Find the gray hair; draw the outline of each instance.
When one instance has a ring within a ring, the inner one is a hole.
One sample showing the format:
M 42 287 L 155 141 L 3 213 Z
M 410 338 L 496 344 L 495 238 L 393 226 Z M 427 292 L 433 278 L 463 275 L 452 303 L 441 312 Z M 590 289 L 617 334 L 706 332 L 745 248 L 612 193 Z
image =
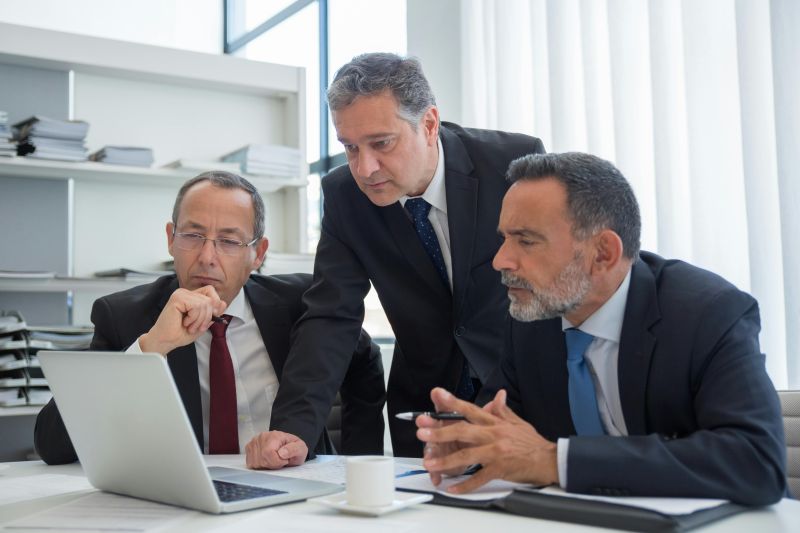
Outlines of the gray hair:
M 238 175 L 233 173 L 222 171 L 208 171 L 200 174 L 186 181 L 182 186 L 179 191 L 174 204 L 172 216 L 172 223 L 177 226 L 181 204 L 186 193 L 195 185 L 204 181 L 210 181 L 214 186 L 226 189 L 240 189 L 245 191 L 250 194 L 254 210 L 254 216 L 253 239 L 259 239 L 264 236 L 265 228 L 265 207 L 263 199 L 255 187 L 249 181 Z
M 425 77 L 420 63 L 416 58 L 404 57 L 389 53 L 370 53 L 357 56 L 338 70 L 327 92 L 328 105 L 332 112 L 350 106 L 358 97 L 376 95 L 389 90 L 398 103 L 400 117 L 409 123 L 415 131 L 422 117 L 430 107 L 436 105 L 435 98 Z
M 624 256 L 630 259 L 638 257 L 640 246 L 641 223 L 639 207 L 633 191 L 626 179 L 614 165 L 607 161 L 592 155 L 578 152 L 569 153 L 531 154 L 512 161 L 507 172 L 507 180 L 512 183 L 522 180 L 529 181 L 554 178 L 564 185 L 567 193 L 567 209 L 573 223 L 572 232 L 576 239 L 583 240 L 604 229 L 612 229 L 622 240 Z

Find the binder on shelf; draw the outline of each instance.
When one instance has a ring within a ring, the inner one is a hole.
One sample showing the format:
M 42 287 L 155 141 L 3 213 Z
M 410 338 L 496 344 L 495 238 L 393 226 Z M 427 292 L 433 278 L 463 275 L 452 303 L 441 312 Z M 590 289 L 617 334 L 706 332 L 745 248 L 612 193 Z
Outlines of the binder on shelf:
M 0 279 L 51 279 L 55 277 L 57 273 L 50 271 L 38 271 L 16 270 L 0 270 Z
M 154 160 L 152 148 L 143 147 L 123 146 L 105 146 L 89 156 L 90 160 L 102 163 L 141 167 L 150 167 Z
M 93 326 L 58 326 L 28 327 L 20 314 L 15 312 L 8 313 L 2 312 L 0 316 L 0 407 L 33 406 L 44 405 L 52 396 L 38 360 L 37 354 L 40 349 L 80 350 L 89 348 L 93 335 Z
M 33 116 L 14 125 L 15 137 L 17 144 L 17 155 L 26 156 L 34 158 L 70 161 L 86 161 L 88 157 L 85 145 L 85 137 L 88 132 L 89 124 L 83 121 L 69 121 L 53 119 L 41 116 Z
M 12 132 L 8 125 L 8 114 L 6 111 L 0 110 L 0 156 L 12 157 L 16 155 L 16 144 L 12 140 Z
M 223 161 L 241 164 L 241 170 L 247 174 L 262 175 L 273 177 L 288 178 L 303 176 L 303 163 L 300 150 L 292 147 L 273 145 L 250 144 L 241 148 L 222 157 Z
M 162 276 L 174 274 L 174 271 L 162 270 L 154 271 L 136 270 L 122 267 L 122 268 L 113 269 L 95 272 L 94 276 L 103 278 L 112 277 L 116 277 L 123 278 L 127 280 L 136 280 L 140 279 L 145 280 L 150 280 Z
M 164 168 L 181 169 L 190 170 L 198 174 L 209 171 L 224 171 L 236 174 L 240 174 L 242 171 L 240 163 L 236 162 L 211 161 L 184 159 L 180 159 L 171 162 L 164 165 Z

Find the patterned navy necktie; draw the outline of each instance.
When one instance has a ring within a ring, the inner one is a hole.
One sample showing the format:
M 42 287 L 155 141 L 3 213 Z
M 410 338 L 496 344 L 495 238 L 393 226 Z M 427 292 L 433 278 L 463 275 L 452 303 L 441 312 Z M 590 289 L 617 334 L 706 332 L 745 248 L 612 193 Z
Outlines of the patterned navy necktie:
M 427 254 L 431 260 L 445 286 L 450 289 L 449 278 L 442 252 L 438 239 L 429 218 L 431 206 L 427 201 L 420 197 L 406 200 L 405 208 L 411 216 L 417 234 Z M 465 356 L 462 368 L 460 381 L 455 392 L 457 397 L 471 401 L 474 397 L 476 392 L 471 379 L 469 365 Z

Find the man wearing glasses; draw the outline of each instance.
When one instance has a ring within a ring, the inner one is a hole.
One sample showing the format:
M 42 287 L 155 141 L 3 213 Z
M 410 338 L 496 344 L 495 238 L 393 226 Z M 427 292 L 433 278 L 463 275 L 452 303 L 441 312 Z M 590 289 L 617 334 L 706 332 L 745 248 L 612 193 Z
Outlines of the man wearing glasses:
M 174 260 L 176 275 L 159 278 L 155 282 L 97 299 L 90 315 L 96 327 L 91 349 L 134 353 L 153 352 L 165 355 L 199 443 L 206 454 L 236 454 L 247 451 L 247 465 L 254 468 L 279 468 L 304 462 L 309 451 L 305 442 L 292 434 L 269 430 L 273 403 L 289 348 L 291 328 L 303 311 L 301 296 L 310 283 L 309 275 L 262 276 L 251 273 L 263 263 L 269 242 L 264 235 L 264 202 L 255 188 L 245 179 L 227 172 L 206 172 L 184 183 L 176 198 L 171 221 L 166 224 L 167 245 Z M 362 331 L 348 375 L 351 379 L 342 386 L 343 428 L 363 428 L 362 433 L 351 437 L 361 448 L 346 450 L 351 453 L 382 453 L 383 420 L 381 412 L 385 396 L 382 367 L 378 347 Z M 48 464 L 59 464 L 76 460 L 76 454 L 53 400 L 38 415 L 34 438 L 37 451 Z M 333 453 L 327 434 L 323 432 L 316 449 L 317 453 Z

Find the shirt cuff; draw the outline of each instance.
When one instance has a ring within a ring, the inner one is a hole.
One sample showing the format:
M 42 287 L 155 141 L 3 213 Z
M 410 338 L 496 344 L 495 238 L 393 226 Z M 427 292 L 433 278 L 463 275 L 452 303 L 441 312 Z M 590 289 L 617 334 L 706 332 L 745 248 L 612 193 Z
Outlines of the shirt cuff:
M 137 339 L 125 352 L 125 353 L 132 354 L 142 354 L 143 352 L 139 343 L 139 338 L 137 338 Z
M 557 464 L 559 480 L 559 484 L 562 489 L 567 490 L 567 462 L 569 447 L 569 438 L 559 438 L 557 442 Z

